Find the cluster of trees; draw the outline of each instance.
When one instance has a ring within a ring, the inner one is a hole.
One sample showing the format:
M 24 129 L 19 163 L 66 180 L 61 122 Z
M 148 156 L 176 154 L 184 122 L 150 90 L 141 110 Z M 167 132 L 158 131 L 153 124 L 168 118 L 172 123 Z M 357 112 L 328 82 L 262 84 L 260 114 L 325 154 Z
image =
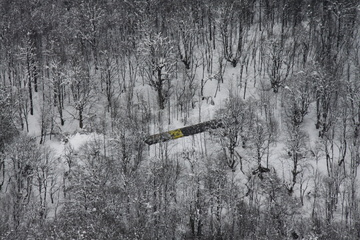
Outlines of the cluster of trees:
M 316 236 L 325 239 L 359 239 L 360 216 L 357 173 L 360 158 L 360 60 L 359 4 L 357 0 L 228 0 L 224 1 L 206 0 L 183 1 L 173 0 L 122 1 L 104 0 L 44 1 L 0 0 L 0 213 L 0 238 L 11 239 L 232 239 L 280 239 Z M 190 117 L 200 113 L 203 104 L 212 104 L 223 83 L 233 86 L 227 102 L 215 114 L 224 127 L 202 135 L 191 145 L 198 146 L 174 153 L 165 143 L 150 148 L 144 147 L 144 139 L 151 129 L 159 129 L 176 118 L 188 123 Z M 74 125 L 74 120 L 80 129 L 100 134 L 103 138 L 95 139 L 76 151 L 65 143 L 66 151 L 59 157 L 43 144 L 53 137 L 63 135 L 62 127 Z M 212 96 L 204 95 L 208 81 L 217 81 L 218 87 Z M 40 136 L 29 137 L 31 122 L 35 118 L 39 127 Z M 235 69 L 238 75 L 230 85 L 227 73 Z M 272 160 L 284 163 L 282 168 L 272 166 Z M 148 150 L 156 153 L 149 158 Z

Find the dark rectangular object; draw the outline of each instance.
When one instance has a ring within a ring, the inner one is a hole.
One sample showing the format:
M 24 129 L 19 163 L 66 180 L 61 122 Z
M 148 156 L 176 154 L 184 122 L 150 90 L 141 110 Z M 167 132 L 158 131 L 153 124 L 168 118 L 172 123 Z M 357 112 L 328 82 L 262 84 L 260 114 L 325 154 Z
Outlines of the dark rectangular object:
M 153 135 L 147 137 L 145 141 L 148 145 L 156 144 L 156 143 L 168 141 L 173 139 L 177 139 L 185 136 L 189 136 L 200 133 L 206 131 L 210 129 L 214 129 L 218 128 L 223 127 L 223 125 L 222 120 L 212 120 L 210 121 L 209 121 L 189 126 L 174 130 Z

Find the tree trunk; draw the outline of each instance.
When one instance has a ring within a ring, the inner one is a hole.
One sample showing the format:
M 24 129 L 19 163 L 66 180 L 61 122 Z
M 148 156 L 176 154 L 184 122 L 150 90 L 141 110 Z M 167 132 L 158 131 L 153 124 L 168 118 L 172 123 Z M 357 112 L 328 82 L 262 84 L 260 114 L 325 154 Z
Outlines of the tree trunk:
M 34 113 L 33 107 L 33 103 L 32 88 L 31 79 L 29 79 L 28 88 L 29 92 L 30 108 L 30 114 L 33 115 Z
M 62 112 L 63 106 L 63 94 L 62 87 L 60 83 L 61 82 L 57 82 L 58 87 L 57 85 L 58 91 L 57 90 L 58 104 L 58 109 L 60 117 L 61 125 L 62 126 L 64 126 L 64 122 L 65 122 L 63 118 L 63 110 Z
M 79 126 L 82 130 L 83 126 L 83 107 L 81 107 L 78 109 L 79 113 Z

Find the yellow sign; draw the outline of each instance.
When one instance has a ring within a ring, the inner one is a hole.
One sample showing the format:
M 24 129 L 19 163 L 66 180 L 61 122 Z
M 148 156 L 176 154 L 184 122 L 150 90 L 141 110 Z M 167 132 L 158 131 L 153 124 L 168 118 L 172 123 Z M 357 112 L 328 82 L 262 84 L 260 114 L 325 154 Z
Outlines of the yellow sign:
M 179 129 L 175 129 L 177 130 L 173 130 L 168 132 L 172 137 L 172 139 L 176 139 L 180 138 L 184 136 L 181 130 Z

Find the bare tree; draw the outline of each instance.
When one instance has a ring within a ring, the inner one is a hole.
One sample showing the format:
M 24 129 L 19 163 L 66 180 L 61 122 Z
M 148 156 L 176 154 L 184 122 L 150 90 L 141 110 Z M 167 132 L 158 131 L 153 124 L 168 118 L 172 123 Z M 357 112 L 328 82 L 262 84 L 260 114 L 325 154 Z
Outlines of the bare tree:
M 54 61 L 50 64 L 51 70 L 52 80 L 49 81 L 52 85 L 54 97 L 54 106 L 56 106 L 59 114 L 60 121 L 60 125 L 64 127 L 65 121 L 63 116 L 65 97 L 65 79 L 64 66 L 61 65 L 60 61 L 52 60 Z
M 7 185 L 4 192 L 9 196 L 10 200 L 9 210 L 2 209 L 3 213 L 10 214 L 8 223 L 11 229 L 18 229 L 20 226 L 36 216 L 29 216 L 29 209 L 34 202 L 34 190 L 33 186 L 34 180 L 34 175 L 41 156 L 39 149 L 33 139 L 22 134 L 15 142 L 7 146 L 6 150 L 7 156 L 5 160 L 5 165 L 7 176 Z
M 16 125 L 14 121 L 15 117 L 13 107 L 11 101 L 10 89 L 5 88 L 0 88 L 0 125 L 2 130 L 0 133 L 0 192 L 5 184 L 6 175 L 5 166 L 5 157 L 6 157 L 4 153 L 6 144 L 9 144 L 13 139 L 17 133 Z
M 72 63 L 72 65 L 69 72 L 68 81 L 71 90 L 73 102 L 73 106 L 78 113 L 78 117 L 74 117 L 79 121 L 79 128 L 84 128 L 84 115 L 86 108 L 89 104 L 93 91 L 94 86 L 92 83 L 92 78 L 90 74 L 90 70 L 88 66 L 78 58 L 74 57 Z
M 220 109 L 216 114 L 217 118 L 222 121 L 224 128 L 214 131 L 215 134 L 219 136 L 219 140 L 226 157 L 226 162 L 230 169 L 235 171 L 236 167 L 240 162 L 241 165 L 241 157 L 236 149 L 242 141 L 242 146 L 245 147 L 247 141 L 245 132 L 249 130 L 253 126 L 252 123 L 254 116 L 255 118 L 254 105 L 250 102 L 246 102 L 242 100 L 239 96 L 231 95 L 227 102 L 225 109 Z
M 311 78 L 300 72 L 297 76 L 293 76 L 293 78 L 289 85 L 285 87 L 284 99 L 286 99 L 285 106 L 285 118 L 287 130 L 287 154 L 292 161 L 292 168 L 291 172 L 292 176 L 291 184 L 288 188 L 289 193 L 292 194 L 294 190 L 294 187 L 298 180 L 298 175 L 301 174 L 305 166 L 304 160 L 307 156 L 308 149 L 307 144 L 309 140 L 307 135 L 301 127 L 305 117 L 308 112 L 309 106 L 311 102 Z
M 292 62 L 290 61 L 291 55 L 287 51 L 288 46 L 285 45 L 285 42 L 275 38 L 271 39 L 273 40 L 268 40 L 266 49 L 268 49 L 268 53 L 265 53 L 266 59 L 266 68 L 267 74 L 270 80 L 271 86 L 275 94 L 279 91 L 279 88 L 284 86 L 286 80 L 289 75 L 292 68 Z
M 320 129 L 319 134 L 320 137 L 324 137 L 330 129 L 336 119 L 335 114 L 336 116 L 337 111 L 336 111 L 338 103 L 339 96 L 341 85 L 340 80 L 336 78 L 340 76 L 342 69 L 336 68 L 341 66 L 337 66 L 335 69 L 339 69 L 337 70 L 340 71 L 333 74 L 327 72 L 320 68 L 318 71 L 314 71 L 313 76 L 315 83 L 315 91 L 316 105 L 317 117 L 316 128 Z
M 241 57 L 242 53 L 244 49 L 244 44 L 252 17 L 253 17 L 251 13 L 252 4 L 248 2 L 226 1 L 220 5 L 218 16 L 219 14 L 219 27 L 223 49 L 223 55 L 226 60 L 231 63 L 233 67 L 236 67 Z
M 344 129 L 346 135 L 344 137 L 347 144 L 350 161 L 348 164 L 350 183 L 349 190 L 350 192 L 348 202 L 349 200 L 349 217 L 351 218 L 349 222 L 353 224 L 358 221 L 359 217 L 355 210 L 358 208 L 357 199 L 357 183 L 360 154 L 360 86 L 357 80 L 360 76 L 360 45 L 358 40 L 354 42 L 353 52 L 351 55 L 351 61 L 347 65 L 346 71 L 345 96 L 344 102 L 345 102 L 343 118 L 346 129 Z M 345 157 L 339 164 L 343 164 L 345 169 L 346 159 Z M 354 71 L 352 71 L 352 67 L 354 67 Z M 359 35 L 358 31 L 356 35 Z
M 194 26 L 191 21 L 186 20 L 182 20 L 178 25 L 177 41 L 178 51 L 180 59 L 184 64 L 186 69 L 190 70 L 193 63 L 193 59 L 195 54 L 196 36 L 197 31 L 196 30 L 193 26 Z
M 173 77 L 174 68 L 176 62 L 173 42 L 168 38 L 164 37 L 160 34 L 156 34 L 154 35 L 150 33 L 144 40 L 144 44 L 141 49 L 141 53 L 144 59 L 143 73 L 143 77 L 147 79 L 148 84 L 157 92 L 158 105 L 161 110 L 165 109 L 166 104 L 171 94 L 171 81 Z

